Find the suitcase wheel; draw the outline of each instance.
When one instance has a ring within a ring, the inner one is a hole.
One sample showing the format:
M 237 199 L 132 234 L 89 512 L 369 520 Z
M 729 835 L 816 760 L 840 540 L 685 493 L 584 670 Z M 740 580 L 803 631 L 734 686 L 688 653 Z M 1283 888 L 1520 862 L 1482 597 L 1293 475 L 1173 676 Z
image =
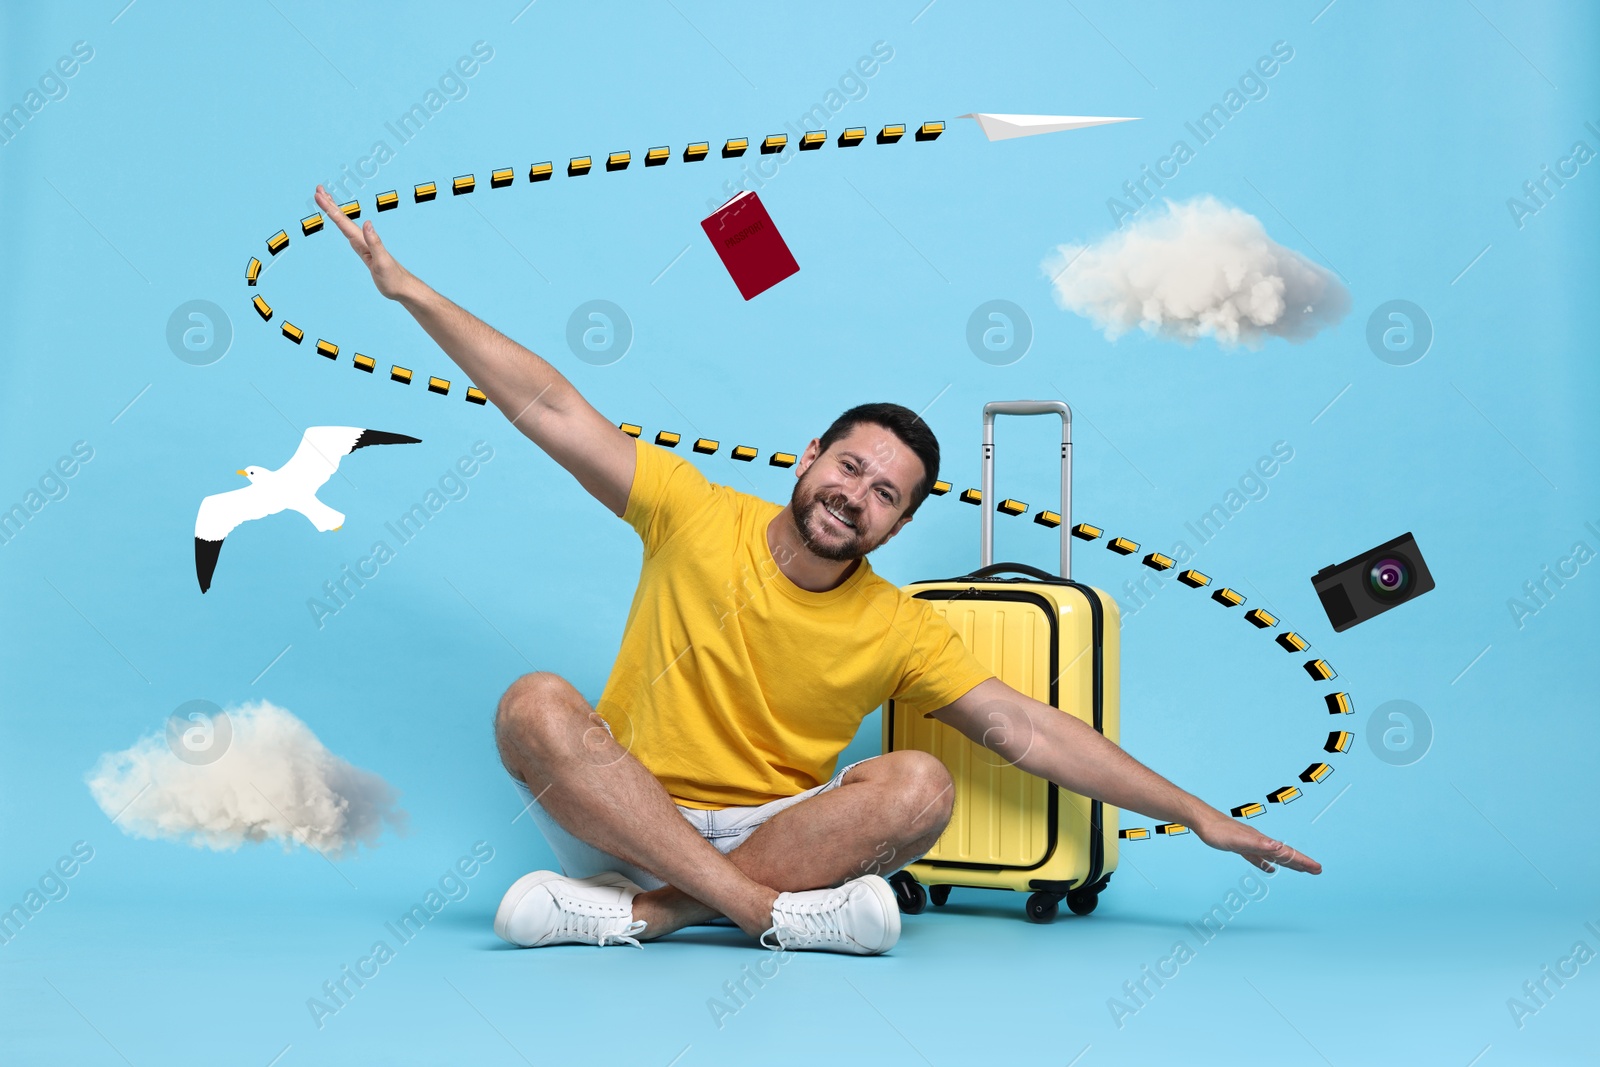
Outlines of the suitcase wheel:
M 1068 907 L 1075 915 L 1086 916 L 1090 914 L 1096 909 L 1099 894 L 1098 890 L 1087 889 L 1082 891 L 1069 891 L 1065 897 Z
M 1029 921 L 1037 923 L 1052 923 L 1057 916 L 1059 903 L 1063 898 L 1063 894 L 1047 891 L 1040 891 L 1029 895 L 1026 904 L 1026 916 Z
M 1068 907 L 1075 915 L 1086 916 L 1092 913 L 1097 905 L 1099 895 L 1109 883 L 1112 874 L 1103 875 L 1095 885 L 1069 890 L 1065 897 Z
M 908 872 L 901 870 L 888 879 L 894 891 L 899 910 L 906 914 L 915 915 L 920 914 L 926 909 L 927 895 L 920 883 Z
M 946 904 L 950 894 L 951 887 L 947 885 L 934 885 L 927 888 L 932 902 L 937 907 L 942 907 Z

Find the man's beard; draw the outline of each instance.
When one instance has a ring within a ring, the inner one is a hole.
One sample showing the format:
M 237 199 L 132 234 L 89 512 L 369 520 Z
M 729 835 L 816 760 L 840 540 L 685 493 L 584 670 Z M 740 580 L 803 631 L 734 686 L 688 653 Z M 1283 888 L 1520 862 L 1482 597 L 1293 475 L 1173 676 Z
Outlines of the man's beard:
M 838 562 L 848 562 L 862 558 L 879 545 L 868 545 L 860 530 L 834 527 L 831 532 L 840 538 L 824 540 L 815 536 L 811 527 L 813 522 L 821 526 L 830 525 L 833 521 L 827 514 L 823 500 L 816 494 L 809 492 L 803 477 L 797 484 L 791 499 L 791 508 L 801 541 L 811 552 L 819 557 Z M 827 501 L 847 520 L 860 526 L 861 516 L 853 513 L 842 499 Z

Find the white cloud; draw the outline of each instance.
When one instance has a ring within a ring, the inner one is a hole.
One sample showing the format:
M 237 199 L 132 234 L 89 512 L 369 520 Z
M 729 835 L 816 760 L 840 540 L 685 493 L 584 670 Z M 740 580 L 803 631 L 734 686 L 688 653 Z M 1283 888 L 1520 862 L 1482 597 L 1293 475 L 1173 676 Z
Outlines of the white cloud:
M 1239 344 L 1258 349 L 1269 336 L 1302 343 L 1349 311 L 1350 295 L 1335 275 L 1297 252 L 1273 242 L 1258 218 L 1204 195 L 1186 202 L 1166 201 L 1166 211 L 1138 220 L 1093 245 L 1062 244 L 1041 264 L 1060 307 L 1090 319 L 1112 341 L 1136 327 L 1156 337 L 1189 341 L 1209 335 L 1225 346 Z
M 220 759 L 201 765 L 177 758 L 164 733 L 143 737 L 126 750 L 105 753 L 85 778 L 97 803 L 125 832 L 137 837 L 185 840 L 197 847 L 232 851 L 245 842 L 279 840 L 286 851 L 297 842 L 336 857 L 362 844 L 375 845 L 385 824 L 403 832 L 407 813 L 396 807 L 398 794 L 382 777 L 354 766 L 329 751 L 306 725 L 291 713 L 264 700 L 224 709 L 232 735 Z

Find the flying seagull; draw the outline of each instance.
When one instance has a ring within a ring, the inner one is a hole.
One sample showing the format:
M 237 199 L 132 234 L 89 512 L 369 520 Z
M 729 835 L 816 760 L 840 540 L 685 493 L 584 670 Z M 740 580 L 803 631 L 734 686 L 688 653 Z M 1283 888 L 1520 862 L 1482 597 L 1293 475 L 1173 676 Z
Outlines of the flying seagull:
M 290 509 L 306 516 L 320 532 L 341 529 L 346 516 L 320 501 L 315 495 L 337 469 L 340 458 L 368 445 L 420 443 L 415 437 L 383 431 L 344 426 L 312 426 L 305 431 L 299 445 L 287 463 L 274 471 L 253 465 L 235 472 L 250 479 L 250 486 L 228 492 L 206 496 L 201 501 L 195 525 L 195 556 L 197 576 L 202 594 L 208 590 L 225 537 L 240 524 Z
M 1061 116 L 1052 115 L 970 113 L 958 116 L 976 120 L 988 140 L 993 141 L 1137 120 L 1130 117 Z

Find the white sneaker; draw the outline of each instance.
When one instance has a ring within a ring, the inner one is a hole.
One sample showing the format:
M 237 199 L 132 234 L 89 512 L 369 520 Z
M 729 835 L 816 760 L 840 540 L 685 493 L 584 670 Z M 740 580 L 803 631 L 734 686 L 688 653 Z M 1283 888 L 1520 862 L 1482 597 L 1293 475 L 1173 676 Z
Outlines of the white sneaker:
M 506 892 L 498 908 L 494 923 L 495 934 L 512 944 L 527 948 L 566 943 L 582 943 L 598 945 L 625 943 L 643 947 L 635 936 L 644 930 L 648 923 L 632 919 L 632 901 L 642 888 L 617 872 L 606 872 L 582 879 L 572 879 L 551 871 L 537 871 L 520 877 Z
M 773 949 L 805 949 L 869 955 L 887 952 L 898 940 L 901 927 L 900 914 L 893 890 L 884 878 L 876 875 L 865 875 L 848 881 L 836 888 L 779 894 L 772 908 L 773 926 L 761 936 L 761 945 Z M 770 934 L 777 944 L 767 942 Z

